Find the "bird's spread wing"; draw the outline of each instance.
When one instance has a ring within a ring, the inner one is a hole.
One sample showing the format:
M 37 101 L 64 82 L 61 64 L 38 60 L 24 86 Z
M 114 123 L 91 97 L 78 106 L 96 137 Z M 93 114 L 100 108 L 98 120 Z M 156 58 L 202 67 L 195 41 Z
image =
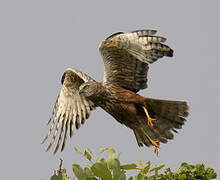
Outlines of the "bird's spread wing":
M 161 44 L 166 41 L 166 38 L 153 35 L 157 32 L 154 30 L 138 30 L 125 33 L 120 32 L 114 34 L 110 36 L 101 43 L 99 49 L 101 53 L 104 63 L 104 78 L 103 83 L 110 83 L 115 84 L 126 89 L 136 92 L 142 89 L 147 88 L 147 79 L 148 65 L 154 62 L 160 58 L 164 56 L 173 57 L 173 50 L 166 45 Z
M 73 134 L 74 128 L 78 129 L 85 121 L 89 116 L 91 110 L 95 109 L 95 104 L 91 101 L 86 99 L 83 95 L 79 94 L 79 86 L 85 82 L 91 81 L 95 81 L 92 78 L 81 72 L 77 70 L 72 68 L 68 68 L 64 73 L 61 80 L 62 86 L 61 90 L 58 96 L 55 104 L 53 110 L 52 115 L 48 123 L 48 125 L 51 121 L 51 127 L 47 135 L 42 143 L 48 138 L 54 129 L 54 134 L 50 143 L 47 149 L 47 151 L 50 149 L 54 142 L 60 126 L 61 128 L 59 138 L 54 153 L 56 153 L 59 147 L 62 139 L 64 133 L 63 145 L 62 143 L 61 152 L 64 149 L 67 136 L 68 129 L 69 129 L 71 138 Z

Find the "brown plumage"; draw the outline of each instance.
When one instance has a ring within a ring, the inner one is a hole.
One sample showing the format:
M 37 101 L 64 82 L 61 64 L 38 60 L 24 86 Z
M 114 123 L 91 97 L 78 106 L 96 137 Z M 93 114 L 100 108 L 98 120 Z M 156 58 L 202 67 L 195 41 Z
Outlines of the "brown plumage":
M 52 115 L 52 124 L 48 134 L 43 142 L 49 137 L 56 124 L 54 135 L 47 149 L 48 151 L 54 142 L 60 126 L 61 128 L 59 138 L 54 153 L 56 153 L 64 136 L 61 152 L 64 149 L 67 136 L 68 129 L 70 129 L 70 137 L 72 136 L 74 129 L 80 127 L 90 115 L 90 111 L 95 109 L 95 107 L 100 107 L 113 116 L 117 121 L 133 130 L 139 147 L 144 145 L 148 146 L 153 145 L 157 154 L 158 152 L 159 142 L 167 143 L 168 139 L 173 139 L 173 132 L 177 132 L 177 129 L 181 129 L 188 114 L 188 107 L 186 102 L 182 101 L 174 101 L 154 99 L 141 96 L 136 93 L 140 90 L 147 88 L 147 74 L 150 64 L 156 61 L 163 56 L 173 57 L 173 51 L 169 46 L 162 44 L 167 39 L 162 37 L 153 35 L 157 32 L 154 30 L 137 30 L 126 33 L 119 32 L 112 35 L 105 39 L 100 45 L 99 49 L 103 59 L 104 65 L 104 78 L 102 82 L 97 82 L 85 74 L 75 69 L 70 68 L 65 71 L 61 81 L 62 85 L 61 91 L 56 101 Z

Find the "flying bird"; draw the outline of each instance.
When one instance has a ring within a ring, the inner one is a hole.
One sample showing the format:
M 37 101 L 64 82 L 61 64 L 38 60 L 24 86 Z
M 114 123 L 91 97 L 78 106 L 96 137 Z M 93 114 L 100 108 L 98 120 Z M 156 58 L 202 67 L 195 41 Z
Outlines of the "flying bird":
M 68 68 L 62 76 L 61 81 L 62 87 L 53 109 L 52 115 L 48 123 L 52 123 L 47 135 L 44 139 L 42 143 L 49 137 L 54 129 L 52 138 L 47 150 L 48 151 L 54 143 L 59 129 L 60 133 L 54 152 L 56 153 L 62 141 L 61 151 L 63 151 L 67 140 L 68 131 L 71 138 L 75 129 L 79 129 L 82 124 L 89 118 L 91 112 L 97 107 L 101 107 L 112 116 L 120 123 L 133 130 L 138 146 L 153 146 L 157 155 L 160 142 L 165 143 L 174 137 L 173 132 L 177 132 L 177 129 L 181 129 L 188 115 L 188 104 L 184 101 L 176 101 L 155 99 L 142 96 L 136 93 L 142 89 L 147 88 L 147 75 L 150 64 L 165 56 L 169 57 L 173 57 L 173 50 L 168 46 L 164 44 L 166 38 L 159 36 L 155 36 L 157 30 L 136 30 L 125 33 L 121 32 L 113 34 L 100 43 L 99 49 L 104 63 L 104 77 L 102 82 L 98 82 L 93 79 L 84 73 L 74 68 Z

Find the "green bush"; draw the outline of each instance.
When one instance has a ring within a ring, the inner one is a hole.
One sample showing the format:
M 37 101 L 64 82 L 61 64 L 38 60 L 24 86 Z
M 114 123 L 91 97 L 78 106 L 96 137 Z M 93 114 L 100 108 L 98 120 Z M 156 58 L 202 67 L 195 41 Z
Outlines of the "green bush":
M 121 165 L 119 159 L 121 154 L 118 154 L 116 158 L 115 150 L 111 148 L 100 149 L 100 152 L 96 155 L 93 154 L 91 150 L 87 148 L 83 153 L 79 149 L 75 148 L 74 149 L 89 161 L 84 168 L 77 164 L 73 164 L 72 167 L 75 176 L 71 179 L 86 180 L 126 180 L 126 171 L 131 170 L 137 170 L 137 175 L 127 178 L 130 180 L 199 180 L 197 179 L 206 180 L 215 179 L 217 176 L 216 172 L 211 168 L 205 168 L 204 164 L 190 165 L 186 163 L 182 163 L 177 172 L 172 172 L 170 168 L 168 168 L 162 173 L 158 172 L 166 165 L 162 165 L 151 168 L 151 162 L 149 161 L 143 165 L 142 159 L 138 158 L 138 165 L 134 164 L 135 163 Z M 70 178 L 66 175 L 66 170 L 61 168 L 62 164 L 62 159 L 59 169 L 54 174 L 51 178 L 51 180 L 69 180 Z M 108 157 L 107 159 L 99 157 L 106 151 L 108 151 Z

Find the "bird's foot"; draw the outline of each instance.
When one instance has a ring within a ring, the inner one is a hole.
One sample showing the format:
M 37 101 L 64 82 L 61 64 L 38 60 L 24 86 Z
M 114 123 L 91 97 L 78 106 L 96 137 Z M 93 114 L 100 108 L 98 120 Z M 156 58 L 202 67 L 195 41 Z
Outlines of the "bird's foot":
M 157 156 L 158 156 L 159 150 L 158 152 L 159 144 L 159 140 L 154 141 L 155 145 L 154 146 L 154 151 Z
M 156 121 L 158 119 L 154 118 L 148 117 L 148 126 L 153 126 L 153 121 Z
M 161 141 L 157 140 L 154 140 L 156 141 L 152 140 L 149 136 L 147 136 L 149 140 L 154 147 L 154 151 L 157 156 L 159 152 L 158 150 L 159 146 L 159 142 Z
M 145 113 L 147 117 L 148 122 L 148 126 L 153 126 L 153 121 L 154 121 L 158 120 L 156 118 L 152 118 L 150 117 L 148 112 L 146 108 L 144 106 L 143 108 Z

